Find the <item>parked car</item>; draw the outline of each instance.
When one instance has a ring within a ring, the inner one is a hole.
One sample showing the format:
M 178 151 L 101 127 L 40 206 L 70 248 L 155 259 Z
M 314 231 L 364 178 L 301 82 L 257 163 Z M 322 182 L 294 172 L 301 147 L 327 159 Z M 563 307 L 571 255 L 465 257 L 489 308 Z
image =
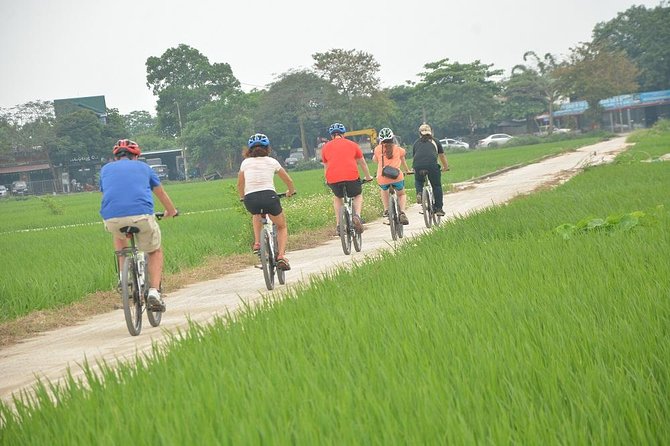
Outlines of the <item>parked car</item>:
M 285 164 L 287 168 L 294 167 L 296 166 L 298 162 L 302 161 L 304 158 L 304 156 L 302 152 L 293 152 L 295 153 L 291 153 L 289 157 L 285 159 Z
M 28 186 L 26 182 L 24 181 L 15 181 L 12 183 L 11 190 L 12 194 L 17 195 L 24 195 L 28 193 Z
M 456 148 L 469 149 L 470 147 L 468 143 L 455 139 L 449 138 L 445 138 L 440 140 L 441 145 L 445 148 Z
M 8 189 L 4 185 L 0 185 L 0 197 L 7 197 L 9 193 Z
M 498 147 L 505 144 L 510 141 L 513 137 L 507 134 L 492 134 L 483 139 L 479 140 L 478 147 Z

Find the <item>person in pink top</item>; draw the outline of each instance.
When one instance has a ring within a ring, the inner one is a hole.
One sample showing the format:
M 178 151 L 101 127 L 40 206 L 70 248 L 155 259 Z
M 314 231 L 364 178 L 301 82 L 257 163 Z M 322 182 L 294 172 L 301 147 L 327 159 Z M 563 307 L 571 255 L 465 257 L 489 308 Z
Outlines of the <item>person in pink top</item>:
M 406 204 L 406 194 L 404 188 L 404 177 L 403 170 L 406 172 L 410 170 L 406 162 L 405 156 L 406 150 L 394 143 L 394 134 L 390 128 L 382 128 L 379 133 L 379 138 L 380 144 L 375 147 L 373 156 L 373 160 L 377 162 L 377 181 L 379 185 L 384 211 L 383 216 L 388 218 L 389 198 L 389 189 L 392 184 L 396 190 L 400 209 L 399 218 L 401 224 L 406 225 L 410 223 L 405 212 Z M 384 166 L 390 166 L 399 169 L 399 176 L 394 179 L 383 176 L 382 171 Z

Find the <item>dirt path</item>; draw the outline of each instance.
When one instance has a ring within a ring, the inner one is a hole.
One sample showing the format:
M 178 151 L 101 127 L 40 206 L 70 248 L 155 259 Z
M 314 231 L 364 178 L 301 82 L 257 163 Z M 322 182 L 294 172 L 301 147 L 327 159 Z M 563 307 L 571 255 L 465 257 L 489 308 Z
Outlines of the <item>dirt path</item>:
M 0 350 L 0 398 L 11 403 L 12 395 L 23 390 L 29 391 L 37 378 L 59 381 L 70 370 L 74 377 L 83 375 L 81 366 L 86 360 L 90 364 L 105 361 L 109 366 L 119 361 L 132 360 L 137 354 L 148 351 L 154 342 L 164 343 L 169 332 L 187 328 L 189 319 L 202 324 L 212 320 L 215 316 L 233 312 L 243 304 L 258 301 L 267 293 L 260 270 L 251 267 L 238 272 L 213 280 L 193 284 L 171 293 L 166 300 L 168 309 L 159 328 L 152 328 L 145 319 L 141 335 L 134 338 L 127 333 L 122 309 L 92 317 L 77 325 L 50 331 Z M 455 185 L 458 191 L 445 197 L 445 211 L 448 217 L 463 216 L 490 206 L 506 202 L 517 196 L 565 181 L 584 167 L 611 161 L 618 152 L 626 148 L 625 137 L 618 137 L 611 140 L 503 173 L 481 181 Z M 363 251 L 350 256 L 343 255 L 339 239 L 334 239 L 322 246 L 288 253 L 293 269 L 287 273 L 287 286 L 340 266 L 348 265 L 392 244 L 388 226 L 378 220 L 367 224 L 363 239 Z M 411 224 L 405 227 L 405 240 L 425 232 L 418 205 L 410 205 L 407 213 Z M 280 292 L 283 286 L 276 286 Z

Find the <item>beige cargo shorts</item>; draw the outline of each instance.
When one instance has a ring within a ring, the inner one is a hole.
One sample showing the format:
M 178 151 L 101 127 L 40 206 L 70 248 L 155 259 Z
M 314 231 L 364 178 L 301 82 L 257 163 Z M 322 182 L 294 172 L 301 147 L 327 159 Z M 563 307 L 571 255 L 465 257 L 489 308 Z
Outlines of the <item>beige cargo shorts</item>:
M 104 224 L 107 231 L 111 233 L 117 239 L 126 240 L 126 235 L 119 231 L 121 227 L 128 226 L 135 226 L 139 228 L 139 233 L 135 234 L 136 246 L 142 251 L 149 253 L 156 251 L 161 247 L 161 235 L 160 228 L 154 215 L 150 214 L 142 215 L 105 219 Z

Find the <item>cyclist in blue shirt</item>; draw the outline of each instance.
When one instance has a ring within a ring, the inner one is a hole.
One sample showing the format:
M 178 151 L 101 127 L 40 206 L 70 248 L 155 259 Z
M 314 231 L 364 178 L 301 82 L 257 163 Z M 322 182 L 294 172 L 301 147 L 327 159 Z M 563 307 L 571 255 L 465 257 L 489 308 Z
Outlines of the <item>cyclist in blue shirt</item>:
M 158 177 L 148 164 L 136 160 L 142 152 L 139 145 L 132 140 L 124 139 L 118 141 L 113 150 L 115 161 L 107 164 L 100 170 L 100 189 L 103 194 L 100 213 L 103 219 L 106 230 L 112 234 L 116 251 L 122 250 L 128 244 L 126 236 L 118 230 L 125 226 L 136 226 L 141 230 L 136 236 L 136 242 L 139 249 L 147 253 L 150 287 L 148 295 L 148 305 L 154 311 L 165 311 L 165 305 L 159 291 L 163 266 L 163 252 L 161 246 L 161 232 L 154 215 L 154 203 L 152 192 L 156 195 L 165 209 L 164 217 L 173 217 L 178 214 L 169 196 L 162 186 Z

